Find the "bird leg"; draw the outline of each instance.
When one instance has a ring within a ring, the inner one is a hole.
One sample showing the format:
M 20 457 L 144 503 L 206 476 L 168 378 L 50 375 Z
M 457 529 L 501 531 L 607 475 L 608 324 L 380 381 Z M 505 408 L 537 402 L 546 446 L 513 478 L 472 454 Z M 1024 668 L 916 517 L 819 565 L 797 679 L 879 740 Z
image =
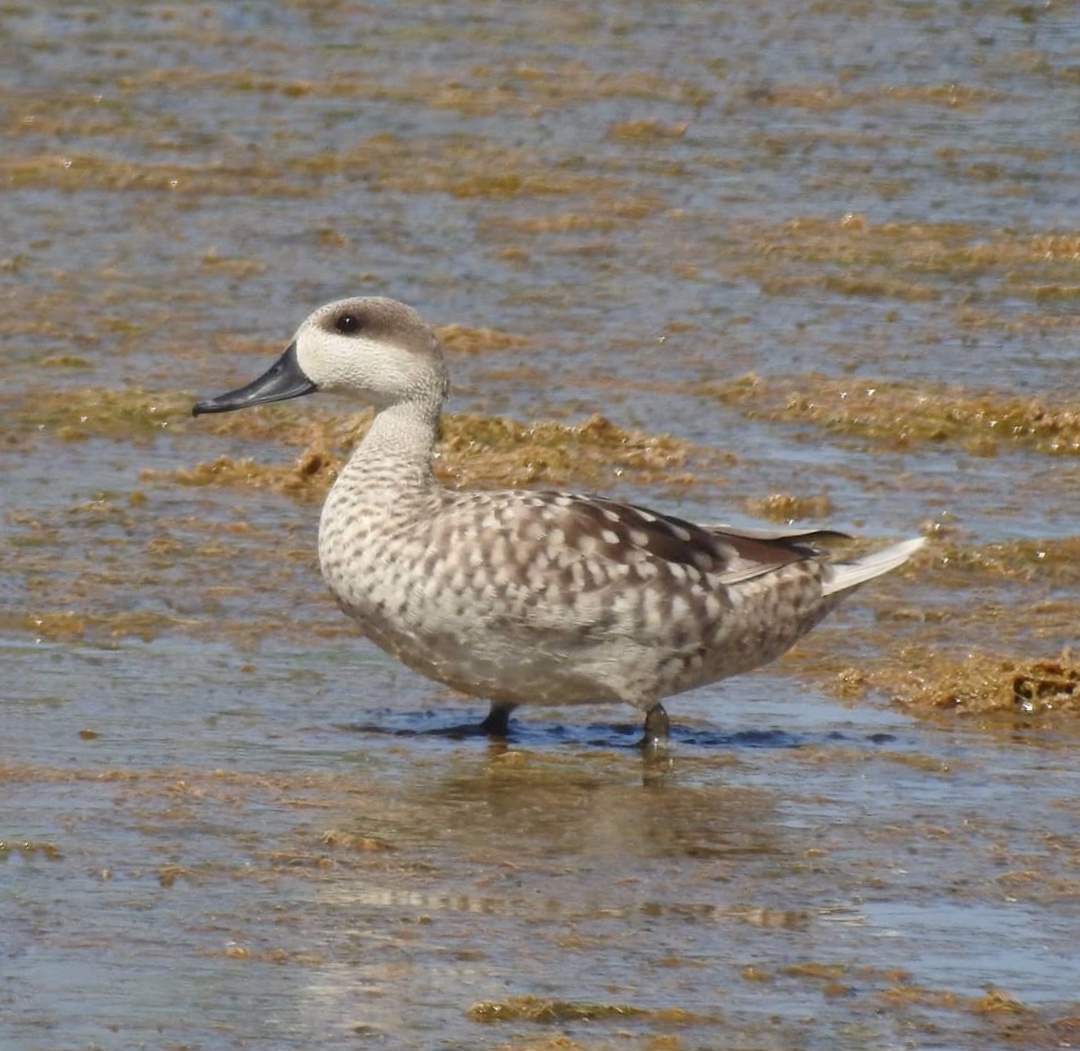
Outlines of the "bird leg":
M 488 715 L 480 724 L 480 730 L 491 737 L 504 738 L 508 736 L 509 728 L 509 717 L 516 705 L 492 701 Z
M 665 709 L 661 703 L 657 703 L 647 710 L 644 723 L 644 735 L 640 743 L 642 748 L 649 749 L 666 744 L 669 736 L 670 721 Z

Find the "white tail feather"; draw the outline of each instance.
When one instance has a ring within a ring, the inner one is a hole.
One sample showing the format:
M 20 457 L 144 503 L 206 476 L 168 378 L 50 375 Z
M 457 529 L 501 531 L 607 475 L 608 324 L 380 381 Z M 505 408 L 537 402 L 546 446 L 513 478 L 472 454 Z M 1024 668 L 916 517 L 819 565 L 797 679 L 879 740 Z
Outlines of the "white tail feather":
M 892 570 L 903 564 L 918 550 L 925 544 L 925 538 L 913 538 L 849 561 L 831 564 L 832 574 L 822 585 L 823 596 L 846 591 Z

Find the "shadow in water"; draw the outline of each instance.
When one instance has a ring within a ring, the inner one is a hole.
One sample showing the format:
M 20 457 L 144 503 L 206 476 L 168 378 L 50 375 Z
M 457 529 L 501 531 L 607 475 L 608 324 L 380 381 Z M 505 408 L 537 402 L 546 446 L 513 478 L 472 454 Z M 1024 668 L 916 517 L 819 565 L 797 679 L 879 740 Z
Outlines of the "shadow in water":
M 447 721 L 445 714 L 428 711 L 400 712 L 392 708 L 371 711 L 369 721 L 333 724 L 335 729 L 354 734 L 457 741 L 479 739 L 514 745 L 575 745 L 588 748 L 619 749 L 639 749 L 642 737 L 641 723 L 563 723 L 521 719 L 512 720 L 506 738 L 490 736 L 479 720 L 464 723 Z M 755 749 L 794 749 L 831 743 L 885 745 L 898 740 L 892 733 L 848 734 L 833 730 L 820 732 L 792 732 L 779 729 L 727 731 L 698 725 L 682 725 L 672 722 L 670 746 L 732 751 Z

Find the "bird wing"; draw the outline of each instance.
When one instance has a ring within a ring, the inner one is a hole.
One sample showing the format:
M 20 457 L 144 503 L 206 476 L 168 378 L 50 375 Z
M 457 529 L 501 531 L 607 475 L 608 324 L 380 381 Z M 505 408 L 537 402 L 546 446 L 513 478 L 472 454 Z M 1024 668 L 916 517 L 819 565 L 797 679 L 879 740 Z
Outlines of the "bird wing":
M 814 557 L 819 552 L 808 541 L 843 535 L 826 530 L 784 532 L 762 529 L 739 529 L 726 525 L 699 525 L 684 519 L 642 507 L 593 497 L 577 499 L 569 508 L 575 516 L 606 527 L 618 535 L 621 546 L 643 550 L 652 558 L 671 564 L 693 566 L 727 586 L 770 573 L 787 565 Z

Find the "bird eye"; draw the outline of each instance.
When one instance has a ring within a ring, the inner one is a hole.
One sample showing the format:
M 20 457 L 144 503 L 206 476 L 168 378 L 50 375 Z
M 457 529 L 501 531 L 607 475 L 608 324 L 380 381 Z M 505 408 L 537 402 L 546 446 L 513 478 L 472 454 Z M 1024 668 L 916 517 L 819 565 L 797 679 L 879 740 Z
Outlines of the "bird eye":
M 361 327 L 360 319 L 356 315 L 349 313 L 337 316 L 334 322 L 334 327 L 337 332 L 345 334 L 351 334 L 357 332 Z

